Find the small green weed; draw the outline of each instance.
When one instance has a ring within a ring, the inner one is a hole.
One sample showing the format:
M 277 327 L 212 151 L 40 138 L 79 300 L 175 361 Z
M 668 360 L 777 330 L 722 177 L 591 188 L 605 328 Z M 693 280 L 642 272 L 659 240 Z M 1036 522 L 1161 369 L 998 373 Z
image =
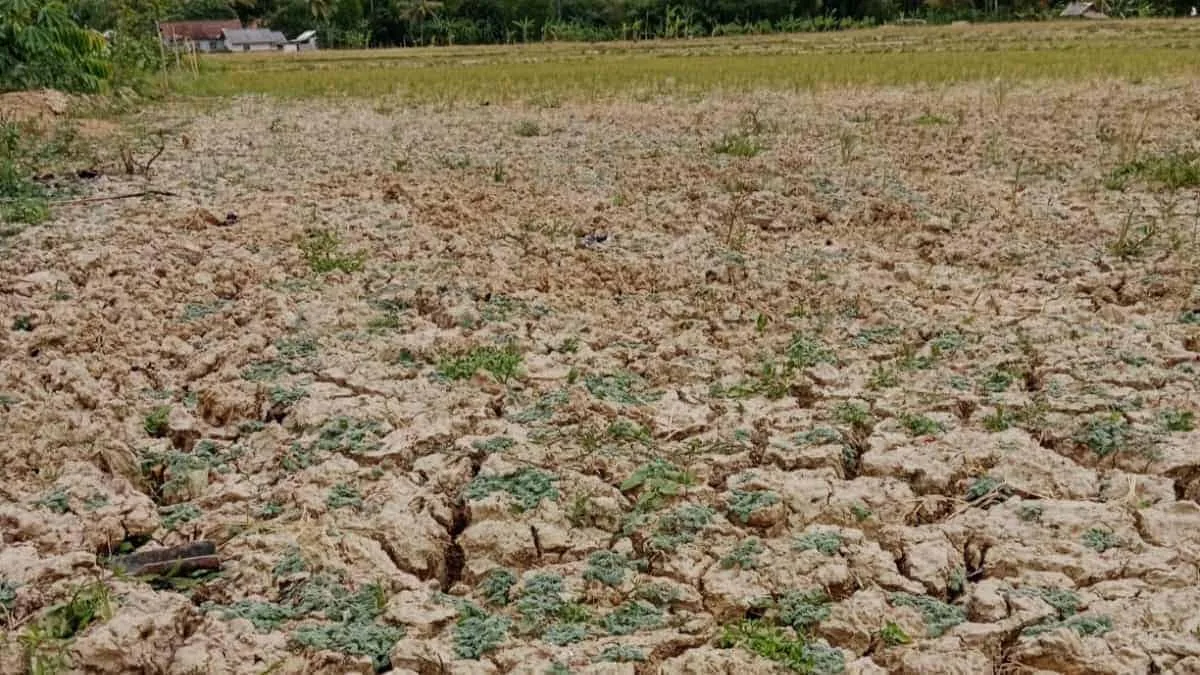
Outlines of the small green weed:
M 604 628 L 612 635 L 627 635 L 644 628 L 654 628 L 661 625 L 663 618 L 661 610 L 647 603 L 639 601 L 629 601 L 619 606 L 608 614 L 604 616 L 601 622 Z
M 872 370 L 867 383 L 868 388 L 874 390 L 888 389 L 898 386 L 900 382 L 899 376 L 896 369 L 880 364 L 875 366 Z
M 511 570 L 504 568 L 495 568 L 484 578 L 480 585 L 480 589 L 486 602 L 494 606 L 504 606 L 509 604 L 509 593 L 511 589 L 517 582 L 517 577 Z
M 1082 536 L 1082 544 L 1087 547 L 1092 549 L 1099 553 L 1103 553 L 1108 550 L 1120 546 L 1120 542 L 1112 532 L 1099 528 L 1094 527 L 1087 530 Z
M 1088 419 L 1080 430 L 1074 437 L 1077 442 L 1087 447 L 1101 459 L 1125 448 L 1129 441 L 1130 431 L 1127 423 L 1122 415 L 1118 413 Z
M 911 643 L 911 638 L 896 622 L 888 621 L 880 631 L 880 639 L 885 646 L 892 647 Z
M 797 368 L 807 368 L 823 363 L 835 363 L 836 359 L 832 351 L 826 347 L 818 340 L 802 333 L 796 333 L 792 338 L 787 348 L 787 358 L 790 365 Z
M 651 549 L 664 552 L 674 551 L 679 546 L 694 541 L 696 535 L 711 522 L 714 512 L 706 506 L 693 504 L 684 504 L 669 512 L 664 514 L 659 518 L 654 532 L 650 537 L 648 543 Z
M 1103 616 L 1076 615 L 1061 621 L 1050 621 L 1031 626 L 1022 631 L 1021 636 L 1034 636 L 1064 628 L 1069 628 L 1081 636 L 1100 636 L 1110 631 L 1113 627 L 1111 618 Z
M 515 128 L 515 134 L 519 137 L 536 137 L 541 135 L 541 129 L 537 122 L 532 120 L 523 120 L 518 122 Z
M 12 331 L 31 332 L 34 328 L 33 317 L 30 315 L 18 315 L 14 320 L 11 326 Z
M 985 391 L 991 393 L 1001 393 L 1005 391 L 1010 387 L 1014 380 L 1014 375 L 1003 369 L 992 369 L 983 375 L 979 383 L 981 388 Z
M 338 483 L 331 488 L 327 496 L 326 503 L 333 510 L 349 506 L 357 509 L 363 507 L 363 498 L 360 492 L 353 486 L 343 483 Z
M 309 447 L 312 452 L 335 452 L 356 455 L 378 450 L 381 446 L 380 438 L 383 434 L 383 425 L 376 421 L 340 416 L 325 423 L 320 430 L 318 436 Z
M 726 132 L 722 137 L 711 144 L 709 149 L 715 154 L 724 154 L 744 158 L 750 158 L 759 154 L 764 148 L 760 141 L 750 134 L 739 132 Z
M 14 583 L 0 577 L 0 608 L 3 608 L 6 612 L 11 610 L 16 597 L 16 591 L 19 585 Z
M 583 623 L 556 623 L 547 628 L 542 634 L 541 639 L 550 644 L 557 646 L 563 646 L 581 641 L 587 638 L 589 631 L 587 624 Z
M 310 230 L 298 243 L 302 256 L 311 270 L 318 274 L 340 271 L 346 273 L 353 273 L 361 270 L 366 259 L 365 253 L 347 254 L 341 250 L 342 243 L 339 236 L 333 231 L 325 229 Z
M 919 126 L 934 126 L 947 125 L 953 122 L 949 119 L 938 115 L 934 115 L 927 112 L 915 119 L 914 123 Z
M 202 513 L 198 507 L 189 503 L 175 505 L 161 508 L 159 510 L 162 526 L 169 531 L 175 530 L 181 525 L 195 520 L 201 517 Z
M 308 564 L 305 560 L 299 548 L 292 546 L 287 549 L 273 568 L 273 574 L 276 579 L 286 578 L 304 571 L 308 570 Z
M 985 429 L 991 432 L 1000 432 L 1009 429 L 1016 421 L 1015 415 L 1003 406 L 997 406 L 994 411 L 983 417 L 982 424 Z
M 275 603 L 243 600 L 227 606 L 213 606 L 223 620 L 244 619 L 249 620 L 259 632 L 268 632 L 276 630 L 283 624 L 296 617 L 295 611 L 291 607 Z
M 514 446 L 515 442 L 512 438 L 505 436 L 498 436 L 485 439 L 477 440 L 472 442 L 472 447 L 477 450 L 489 454 L 500 452 L 507 450 Z
M 944 425 L 937 421 L 923 415 L 905 414 L 901 414 L 900 419 L 903 426 L 914 436 L 928 436 L 940 434 L 945 431 Z
M 611 374 L 590 375 L 584 376 L 584 385 L 590 394 L 599 399 L 612 401 L 627 405 L 646 405 L 660 399 L 661 393 L 650 390 L 644 379 L 635 374 L 627 372 Z
M 377 672 L 385 670 L 390 666 L 390 654 L 392 647 L 405 635 L 402 628 L 365 621 L 356 621 L 303 627 L 297 630 L 291 635 L 291 641 L 298 645 L 316 650 L 325 650 L 370 657 Z
M 181 320 L 187 322 L 197 321 L 216 313 L 223 309 L 225 305 L 222 301 L 209 304 L 193 303 L 186 303 L 180 315 Z
M 599 662 L 630 663 L 635 662 L 645 662 L 647 659 L 644 653 L 638 648 L 632 645 L 608 645 L 602 649 L 594 661 Z
M 584 580 L 594 580 L 614 588 L 620 586 L 624 580 L 627 572 L 636 568 L 637 564 L 622 553 L 610 550 L 600 550 L 589 555 L 587 567 L 582 575 Z
M 805 534 L 797 538 L 793 547 L 797 551 L 815 550 L 824 555 L 829 556 L 837 555 L 843 544 L 842 538 L 837 532 L 823 531 L 818 531 Z
M 552 418 L 556 409 L 565 405 L 569 400 L 569 396 L 566 390 L 562 389 L 542 394 L 529 408 L 506 415 L 509 420 L 522 424 L 547 421 Z
M 838 443 L 842 441 L 842 437 L 840 433 L 834 429 L 827 427 L 817 427 L 797 435 L 793 441 L 798 445 L 821 445 Z
M 744 491 L 734 489 L 727 503 L 727 510 L 735 516 L 737 520 L 743 524 L 747 524 L 754 511 L 774 505 L 780 501 L 778 494 L 768 490 L 758 490 Z
M 1018 508 L 1017 516 L 1023 521 L 1028 522 L 1040 522 L 1044 512 L 1044 506 L 1037 502 L 1023 502 Z
M 792 591 L 785 594 L 779 602 L 779 622 L 791 627 L 799 633 L 803 634 L 830 616 L 830 597 L 821 589 L 811 591 Z
M 1140 180 L 1158 189 L 1174 191 L 1184 188 L 1200 186 L 1200 153 L 1171 151 L 1160 155 L 1152 155 L 1123 164 L 1115 168 L 1105 179 L 1105 187 L 1116 190 L 1123 189 L 1132 180 Z
M 844 402 L 837 405 L 833 411 L 833 417 L 837 422 L 854 430 L 862 432 L 868 431 L 873 427 L 874 419 L 869 409 L 864 405 L 852 402 Z
M 1058 588 L 1026 587 L 1019 590 L 1018 592 L 1025 595 L 1031 595 L 1041 599 L 1051 606 L 1057 611 L 1059 619 L 1066 619 L 1076 614 L 1082 603 L 1080 597 L 1074 591 Z
M 809 644 L 805 639 L 791 635 L 789 631 L 762 621 L 747 620 L 725 626 L 718 642 L 718 648 L 740 648 L 800 673 L 815 675 L 835 675 L 845 670 L 844 658 L 840 651 L 818 644 Z
M 720 560 L 720 566 L 724 569 L 738 568 L 744 571 L 758 567 L 757 556 L 764 550 L 758 538 L 751 537 L 736 544 L 730 552 Z
M 60 514 L 66 513 L 70 510 L 69 501 L 70 494 L 68 489 L 62 487 L 58 487 L 44 495 L 34 502 L 34 506 L 47 509 L 55 513 Z
M 864 504 L 857 502 L 850 506 L 850 510 L 856 521 L 861 523 L 870 518 L 874 513 Z
M 155 408 L 143 418 L 143 430 L 150 436 L 154 438 L 161 438 L 165 437 L 169 429 L 168 419 L 171 411 L 171 406 L 159 406 Z
M 966 617 L 961 608 L 945 603 L 929 596 L 919 596 L 906 593 L 893 593 L 890 597 L 891 603 L 895 606 L 905 606 L 914 608 L 920 611 L 925 620 L 929 637 L 939 637 L 948 629 L 964 622 Z
M 1174 409 L 1162 411 L 1159 416 L 1159 423 L 1160 427 L 1169 432 L 1189 432 L 1195 430 L 1194 419 L 1194 413 L 1191 411 Z
M 481 369 L 491 374 L 503 385 L 518 375 L 522 357 L 520 350 L 514 343 L 508 342 L 502 346 L 480 346 L 458 354 L 441 357 L 437 362 L 436 371 L 439 376 L 449 380 L 459 380 L 468 379 Z
M 524 467 L 512 473 L 500 476 L 478 476 L 466 487 L 465 494 L 468 499 L 475 500 L 483 499 L 495 492 L 505 492 L 511 496 L 519 510 L 524 511 L 534 509 L 543 499 L 556 500 L 559 494 L 554 485 L 555 478 L 551 475 L 534 468 Z
M 661 507 L 667 499 L 684 494 L 689 486 L 694 485 L 695 479 L 692 474 L 662 459 L 655 458 L 637 468 L 631 476 L 621 483 L 620 488 L 622 492 L 637 491 L 638 497 L 633 509 L 639 512 L 655 510 Z
M 606 434 L 617 443 L 636 443 L 645 446 L 652 446 L 653 442 L 650 430 L 628 419 L 621 418 L 611 422 L 606 430 Z
M 987 475 L 983 475 L 974 479 L 967 489 L 965 495 L 966 501 L 974 503 L 986 500 L 991 501 L 992 498 L 1003 498 L 1012 495 L 1012 489 L 1000 479 Z

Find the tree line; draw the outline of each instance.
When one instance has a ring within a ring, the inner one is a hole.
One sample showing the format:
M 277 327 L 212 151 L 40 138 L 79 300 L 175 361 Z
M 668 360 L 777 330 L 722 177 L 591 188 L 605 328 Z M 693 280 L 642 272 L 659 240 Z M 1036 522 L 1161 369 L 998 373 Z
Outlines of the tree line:
M 316 28 L 324 47 L 409 46 L 527 42 L 632 40 L 835 30 L 871 26 L 900 19 L 920 19 L 936 23 L 957 20 L 1031 20 L 1055 17 L 1067 0 L 136 0 L 136 4 L 151 6 L 156 3 L 163 19 L 204 19 L 237 18 L 247 23 L 255 21 L 291 36 Z M 1186 15 L 1195 0 L 1100 0 L 1101 9 L 1117 17 Z M 69 0 L 80 23 L 99 28 L 112 23 L 113 0 Z

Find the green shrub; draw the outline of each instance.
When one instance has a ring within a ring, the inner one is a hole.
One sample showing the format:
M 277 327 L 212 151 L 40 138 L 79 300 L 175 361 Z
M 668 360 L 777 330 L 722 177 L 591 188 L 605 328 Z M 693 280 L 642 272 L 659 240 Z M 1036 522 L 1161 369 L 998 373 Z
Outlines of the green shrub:
M 102 35 L 77 24 L 64 4 L 55 0 L 0 0 L 0 90 L 51 88 L 74 92 L 92 93 L 101 92 L 112 75 L 112 65 L 107 56 L 107 45 Z

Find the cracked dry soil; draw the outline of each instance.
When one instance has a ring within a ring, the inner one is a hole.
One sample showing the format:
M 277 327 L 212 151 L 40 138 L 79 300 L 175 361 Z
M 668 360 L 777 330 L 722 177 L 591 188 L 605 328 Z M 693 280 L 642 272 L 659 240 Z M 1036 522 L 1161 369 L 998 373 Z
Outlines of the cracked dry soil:
M 0 255 L 0 438 L 0 673 L 25 672 L 36 665 L 89 673 L 772 673 L 1200 673 L 1200 456 L 1193 424 L 1200 343 L 1195 186 L 1166 187 L 1140 175 L 1113 187 L 1112 171 L 1136 159 L 1192 150 L 1177 121 L 1200 118 L 1200 84 L 1104 82 L 777 94 L 695 101 L 412 109 L 352 102 L 237 99 L 197 110 L 180 103 L 140 113 L 137 123 L 174 129 L 149 182 L 182 198 L 60 206 L 52 221 L 9 238 Z M 212 539 L 223 562 L 220 573 L 168 582 L 115 576 L 103 564 L 112 552 Z M 100 195 L 140 185 L 111 170 L 89 189 Z M 724 138 L 762 146 L 752 158 L 721 153 Z

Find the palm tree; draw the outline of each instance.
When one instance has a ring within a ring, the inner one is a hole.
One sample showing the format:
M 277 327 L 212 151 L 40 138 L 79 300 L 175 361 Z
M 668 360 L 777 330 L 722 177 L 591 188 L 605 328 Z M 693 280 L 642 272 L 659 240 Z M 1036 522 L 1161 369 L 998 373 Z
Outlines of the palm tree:
M 526 17 L 513 22 L 514 26 L 520 29 L 523 43 L 528 42 L 529 34 L 534 26 L 534 21 L 530 18 Z
M 436 17 L 438 11 L 444 4 L 439 0 L 395 0 L 393 6 L 396 16 L 413 26 L 418 26 L 420 31 L 419 43 L 424 43 L 424 30 L 426 22 Z
M 316 19 L 322 21 L 328 20 L 332 10 L 332 0 L 308 0 L 309 9 L 312 16 Z

